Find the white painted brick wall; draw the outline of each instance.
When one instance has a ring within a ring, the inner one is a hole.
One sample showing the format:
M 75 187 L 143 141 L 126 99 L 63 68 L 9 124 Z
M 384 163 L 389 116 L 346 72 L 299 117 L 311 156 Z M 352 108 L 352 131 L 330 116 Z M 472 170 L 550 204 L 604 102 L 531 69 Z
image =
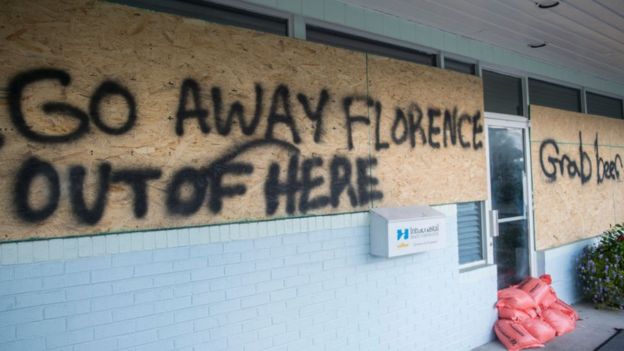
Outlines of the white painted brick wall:
M 490 340 L 496 287 L 496 272 L 493 266 L 462 273 L 458 269 L 455 206 L 439 206 L 448 217 L 448 245 L 445 249 L 394 259 L 385 259 L 369 256 L 367 214 L 342 215 L 340 219 L 315 220 L 309 218 L 235 226 L 223 226 L 154 232 L 106 235 L 101 237 L 64 239 L 1 245 L 2 261 L 0 268 L 0 350 L 107 350 L 409 350 L 468 350 Z M 265 230 L 241 236 L 238 232 L 260 228 Z M 229 238 L 250 236 L 258 238 L 222 242 Z M 285 234 L 286 227 L 294 232 Z

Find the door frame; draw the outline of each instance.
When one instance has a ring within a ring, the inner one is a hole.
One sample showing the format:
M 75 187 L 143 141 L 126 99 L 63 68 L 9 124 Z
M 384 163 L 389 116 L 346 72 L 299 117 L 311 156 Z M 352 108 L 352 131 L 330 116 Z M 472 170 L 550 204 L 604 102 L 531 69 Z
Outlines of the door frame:
M 488 198 L 485 203 L 487 243 L 487 256 L 488 264 L 494 264 L 493 236 L 491 210 L 492 212 L 492 204 L 490 163 L 489 140 L 489 127 L 516 128 L 524 129 L 525 159 L 526 184 L 524 190 L 526 194 L 526 212 L 528 228 L 529 270 L 531 276 L 538 276 L 537 263 L 537 256 L 535 248 L 534 214 L 533 209 L 533 200 L 532 167 L 531 155 L 530 132 L 530 121 L 527 117 L 489 112 L 485 112 L 485 117 L 486 159 Z

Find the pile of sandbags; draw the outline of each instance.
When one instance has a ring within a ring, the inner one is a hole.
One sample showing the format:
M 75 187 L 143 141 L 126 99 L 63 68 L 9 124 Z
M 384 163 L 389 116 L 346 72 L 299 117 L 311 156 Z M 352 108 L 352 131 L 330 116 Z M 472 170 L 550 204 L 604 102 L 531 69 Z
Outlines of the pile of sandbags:
M 556 294 L 550 285 L 551 281 L 550 275 L 543 275 L 538 278 L 529 277 L 519 284 L 498 291 L 498 301 L 496 305 L 498 310 L 499 318 L 494 327 L 495 332 L 499 340 L 506 346 L 509 351 L 515 351 L 527 348 L 543 347 L 545 343 L 558 336 L 568 333 L 575 329 L 578 316 L 573 308 L 557 298 Z

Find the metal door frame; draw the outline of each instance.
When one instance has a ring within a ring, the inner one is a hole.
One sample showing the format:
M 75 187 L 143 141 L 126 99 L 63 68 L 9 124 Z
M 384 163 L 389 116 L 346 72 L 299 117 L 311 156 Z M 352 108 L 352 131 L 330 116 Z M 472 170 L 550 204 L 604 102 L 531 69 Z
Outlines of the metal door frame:
M 493 235 L 493 225 L 491 216 L 492 210 L 492 203 L 489 141 L 489 127 L 514 128 L 524 129 L 525 161 L 526 183 L 525 187 L 526 199 L 526 212 L 528 228 L 529 270 L 531 276 L 537 276 L 537 256 L 535 248 L 534 220 L 533 205 L 533 196 L 532 171 L 530 135 L 530 122 L 527 117 L 488 112 L 485 112 L 485 117 L 486 159 L 487 175 L 488 199 L 485 203 L 486 210 L 487 252 L 487 256 L 488 264 L 494 264 Z

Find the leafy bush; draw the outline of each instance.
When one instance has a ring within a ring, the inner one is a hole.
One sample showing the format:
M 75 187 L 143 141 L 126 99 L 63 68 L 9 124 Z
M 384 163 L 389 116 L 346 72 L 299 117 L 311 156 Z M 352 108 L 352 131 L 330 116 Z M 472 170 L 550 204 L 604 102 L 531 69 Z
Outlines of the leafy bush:
M 624 224 L 618 224 L 603 233 L 599 243 L 586 247 L 578 260 L 578 271 L 579 279 L 584 296 L 589 299 L 599 307 L 624 309 Z

